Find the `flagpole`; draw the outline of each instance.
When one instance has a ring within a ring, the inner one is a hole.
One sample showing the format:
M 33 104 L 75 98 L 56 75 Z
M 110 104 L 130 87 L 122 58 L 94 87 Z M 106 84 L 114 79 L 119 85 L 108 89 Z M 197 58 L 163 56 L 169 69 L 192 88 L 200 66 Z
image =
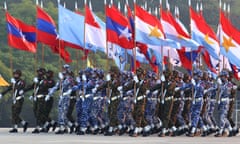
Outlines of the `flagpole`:
M 106 66 L 106 70 L 110 69 L 109 68 L 109 61 L 108 57 L 109 53 L 108 48 L 107 36 L 107 32 L 106 33 L 106 50 L 107 56 L 107 60 L 106 64 L 107 62 Z M 107 31 L 107 19 L 106 13 L 107 15 L 107 2 L 108 1 L 104 0 L 105 14 L 106 28 Z
M 87 0 L 84 0 L 85 13 L 84 26 L 84 53 L 85 55 L 86 47 L 86 10 Z M 88 61 L 88 56 L 86 60 Z M 86 62 L 86 66 L 87 68 L 87 64 Z
M 62 69 L 61 53 L 61 37 L 59 37 L 58 41 L 58 45 L 59 59 L 59 69 L 63 70 Z M 58 5 L 60 5 L 60 0 L 58 0 Z
M 12 59 L 13 55 L 12 49 L 13 48 L 9 47 L 9 53 L 10 55 L 9 60 L 10 64 L 9 62 L 10 66 L 10 70 L 12 74 L 13 71 L 13 57 Z M 4 4 L 4 8 L 6 14 L 7 12 L 7 4 L 5 0 Z
M 80 70 L 79 69 L 79 54 L 80 52 L 77 48 L 76 51 L 76 66 L 77 64 L 76 68 L 77 70 L 76 71 Z M 75 4 L 75 11 L 78 12 L 78 6 L 76 1 Z

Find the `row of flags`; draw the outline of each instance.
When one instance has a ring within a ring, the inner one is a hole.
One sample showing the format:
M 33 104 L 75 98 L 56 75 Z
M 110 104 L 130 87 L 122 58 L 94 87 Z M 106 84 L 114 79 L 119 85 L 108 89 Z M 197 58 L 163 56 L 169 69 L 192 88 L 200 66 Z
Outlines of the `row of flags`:
M 134 6 L 134 14 L 128 5 L 126 5 L 127 12 L 127 16 L 123 15 L 114 5 L 105 5 L 105 13 L 106 23 L 96 16 L 90 8 L 85 3 L 85 15 L 78 12 L 73 12 L 58 4 L 58 16 L 59 24 L 58 26 L 59 32 L 56 31 L 56 26 L 53 20 L 41 7 L 37 6 L 37 23 L 36 27 L 28 25 L 13 17 L 6 11 L 6 18 L 8 30 L 8 39 L 9 45 L 15 48 L 35 53 L 36 51 L 36 42 L 40 42 L 49 46 L 54 53 L 58 53 L 67 62 L 71 62 L 71 57 L 64 47 L 70 47 L 84 51 L 86 57 L 89 51 L 100 51 L 108 54 L 109 57 L 113 58 L 118 66 L 123 70 L 128 58 L 132 59 L 136 57 L 136 63 L 145 63 L 151 65 L 154 71 L 162 70 L 165 57 L 169 57 L 169 62 L 175 65 L 182 66 L 190 72 L 193 68 L 194 62 L 200 54 L 211 72 L 216 73 L 223 68 L 228 68 L 237 74 L 240 67 L 240 46 L 240 33 L 231 23 L 229 19 L 225 16 L 224 12 L 220 10 L 220 21 L 217 35 L 206 22 L 201 12 L 197 12 L 190 6 L 191 35 L 188 33 L 185 27 L 181 22 L 179 18 L 179 12 L 174 15 L 170 13 L 169 9 L 165 10 L 161 8 L 160 12 L 161 18 L 151 14 L 141 7 L 136 4 Z M 136 48 L 136 52 L 133 56 L 133 48 Z M 134 65 L 139 67 L 139 64 Z

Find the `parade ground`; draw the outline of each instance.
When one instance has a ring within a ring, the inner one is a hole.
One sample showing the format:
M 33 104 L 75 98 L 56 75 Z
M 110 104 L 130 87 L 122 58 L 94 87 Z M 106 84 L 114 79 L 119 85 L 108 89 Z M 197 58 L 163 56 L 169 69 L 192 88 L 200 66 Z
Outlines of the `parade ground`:
M 1 144 L 240 144 L 240 136 L 233 137 L 229 138 L 230 137 L 225 137 L 217 138 L 213 136 L 203 137 L 188 137 L 184 136 L 176 137 L 165 137 L 161 138 L 156 135 L 154 135 L 147 137 L 130 137 L 126 135 L 120 136 L 114 136 L 108 137 L 101 135 L 88 135 L 80 136 L 73 134 L 71 134 L 57 135 L 52 132 L 48 133 L 33 134 L 31 133 L 32 129 L 30 127 L 26 133 L 22 133 L 22 129 L 19 129 L 19 133 L 13 134 L 8 133 L 9 128 L 0 128 L 0 138 Z

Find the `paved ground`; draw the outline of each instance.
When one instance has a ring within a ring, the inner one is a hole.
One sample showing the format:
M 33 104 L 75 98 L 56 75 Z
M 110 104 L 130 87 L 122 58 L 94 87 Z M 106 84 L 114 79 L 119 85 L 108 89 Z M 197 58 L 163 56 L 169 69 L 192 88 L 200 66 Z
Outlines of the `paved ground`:
M 0 128 L 0 143 L 3 144 L 240 144 L 240 138 L 239 136 L 228 138 L 229 137 L 216 138 L 212 136 L 201 138 L 203 137 L 197 137 L 191 138 L 183 136 L 179 137 L 168 137 L 160 138 L 155 135 L 148 137 L 141 137 L 133 138 L 126 135 L 127 136 L 115 136 L 107 137 L 100 135 L 93 136 L 93 135 L 78 136 L 73 134 L 57 135 L 51 132 L 52 133 L 44 134 L 31 134 L 31 129 L 27 130 L 29 131 L 25 133 L 20 132 L 16 134 L 9 134 L 8 131 L 9 129 L 4 128 Z

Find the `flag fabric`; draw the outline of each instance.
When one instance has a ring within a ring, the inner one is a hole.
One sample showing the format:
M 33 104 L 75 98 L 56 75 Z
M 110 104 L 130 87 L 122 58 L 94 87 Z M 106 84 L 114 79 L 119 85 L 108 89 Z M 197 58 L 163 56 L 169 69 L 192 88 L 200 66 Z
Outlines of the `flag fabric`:
M 76 45 L 82 47 L 84 47 L 84 16 L 80 15 L 69 10 L 65 8 L 59 4 L 58 7 L 59 28 L 59 37 L 60 39 L 65 41 Z
M 234 77 L 238 80 L 240 80 L 240 68 L 239 68 L 236 66 L 230 63 L 232 74 L 233 72 Z
M 8 44 L 13 47 L 17 49 L 26 51 L 34 53 L 36 53 L 36 30 L 34 26 L 28 25 L 10 15 L 7 11 L 6 13 L 6 17 L 8 36 Z
M 38 6 L 37 7 L 37 27 L 36 25 L 37 31 L 37 41 L 41 42 L 47 45 L 53 46 L 58 44 L 58 38 L 57 40 L 58 35 L 56 29 L 56 25 L 54 21 L 43 9 Z
M 218 31 L 219 38 L 220 40 L 221 48 L 220 50 L 221 54 L 227 57 L 230 63 L 238 67 L 240 67 L 240 33 L 231 23 L 226 17 L 222 11 L 221 10 L 220 23 Z
M 94 67 L 88 58 L 87 61 L 87 67 L 90 68 L 94 68 Z
M 135 32 L 136 41 L 150 45 L 164 46 L 168 46 L 174 48 L 180 48 L 180 44 L 168 39 L 165 39 L 165 37 L 162 26 L 159 20 L 154 16 L 150 14 L 146 11 L 137 5 L 135 5 L 136 14 L 135 21 L 135 26 L 136 26 L 135 30 L 136 34 Z
M 93 51 L 100 50 L 100 51 L 106 48 L 106 38 L 105 27 L 103 30 L 97 20 L 94 18 L 96 17 L 88 7 L 86 4 L 85 8 L 86 9 L 85 22 L 85 32 L 86 30 L 85 37 L 85 48 L 86 48 Z
M 0 74 L 0 86 L 9 86 L 10 85 Z
M 216 74 L 217 73 L 216 69 L 218 64 L 218 60 L 214 60 L 210 55 L 207 50 L 204 49 L 203 48 L 201 53 L 203 57 L 202 57 L 205 63 L 210 71 Z M 217 63 L 214 63 L 215 62 Z
M 177 51 L 182 65 L 186 70 L 191 71 L 193 68 L 193 64 L 194 62 L 197 58 L 199 54 L 199 50 L 188 50 L 188 49 L 183 47 L 182 49 L 178 50 Z
M 121 13 L 118 9 L 113 6 L 112 7 L 106 6 L 106 19 L 107 37 L 107 41 L 117 44 L 123 48 L 130 49 L 132 49 L 134 46 L 134 39 L 132 38 L 132 34 L 131 27 L 127 19 Z
M 200 45 L 195 41 L 191 39 L 188 33 L 182 28 L 184 26 L 179 24 L 180 22 L 181 21 L 177 22 L 170 12 L 168 11 L 161 10 L 161 23 L 163 27 L 166 38 L 179 42 L 182 45 L 180 46 L 191 48 L 194 50 L 197 50 Z
M 125 66 L 127 62 L 127 58 L 125 54 L 125 50 L 118 45 L 117 45 L 113 43 L 108 42 L 108 57 L 114 60 L 115 63 L 118 68 L 122 71 L 125 69 Z
M 190 7 L 191 23 L 191 25 L 192 39 L 199 43 L 202 47 L 204 47 L 213 58 L 218 59 L 219 59 L 219 53 L 220 51 L 219 42 L 216 36 L 216 35 L 212 29 L 206 22 L 202 15 L 195 12 L 192 7 Z

